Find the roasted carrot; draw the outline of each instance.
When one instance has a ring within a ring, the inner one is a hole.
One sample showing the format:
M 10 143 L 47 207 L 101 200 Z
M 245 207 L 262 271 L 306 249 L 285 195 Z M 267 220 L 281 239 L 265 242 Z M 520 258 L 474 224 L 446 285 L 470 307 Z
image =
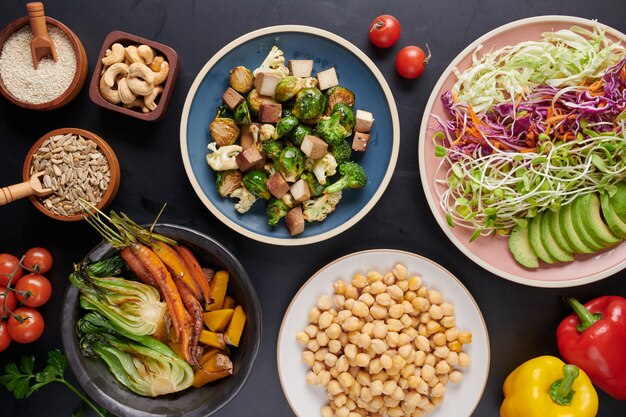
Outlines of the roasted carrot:
M 154 279 L 147 270 L 136 257 L 132 252 L 129 247 L 124 247 L 120 252 L 123 259 L 129 267 L 141 281 L 156 288 L 156 289 L 160 291 L 160 288 L 157 284 Z
M 186 352 L 186 357 L 189 357 L 194 365 L 201 367 L 198 361 L 198 340 L 202 331 L 204 326 L 202 314 L 203 310 L 201 305 L 184 282 L 180 279 L 174 278 L 175 285 L 178 289 L 184 304 L 190 316 L 191 332 L 188 347 L 188 352 Z
M 177 251 L 167 244 L 163 242 L 154 240 L 150 242 L 150 246 L 153 251 L 172 273 L 172 275 L 178 278 L 187 285 L 192 294 L 199 302 L 204 300 L 202 292 L 193 277 L 186 264 Z
M 163 293 L 177 338 L 183 345 L 183 351 L 188 353 L 189 349 L 185 349 L 185 344 L 188 345 L 190 337 L 190 328 L 187 316 L 187 312 L 175 283 L 164 264 L 155 253 L 145 246 L 139 243 L 133 243 L 129 246 L 132 252 L 152 276 Z M 188 362 L 190 358 L 184 357 Z
M 189 248 L 179 245 L 176 249 L 176 251 L 184 261 L 194 280 L 203 294 L 206 305 L 210 304 L 212 301 L 211 292 L 209 282 L 204 274 L 202 269 L 199 263 Z

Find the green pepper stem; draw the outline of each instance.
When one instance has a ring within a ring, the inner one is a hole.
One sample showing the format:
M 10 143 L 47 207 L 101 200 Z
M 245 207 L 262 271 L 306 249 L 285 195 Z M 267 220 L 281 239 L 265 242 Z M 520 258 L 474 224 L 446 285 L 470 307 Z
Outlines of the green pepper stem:
M 556 381 L 550 386 L 549 394 L 553 402 L 560 405 L 571 405 L 572 400 L 575 392 L 572 388 L 573 384 L 579 373 L 579 369 L 576 365 L 566 364 L 563 367 L 563 378 Z
M 579 327 L 579 331 L 581 332 L 592 326 L 596 322 L 603 317 L 599 314 L 593 314 L 581 303 L 573 297 L 564 297 L 564 299 L 567 303 L 574 311 L 578 317 L 581 323 Z

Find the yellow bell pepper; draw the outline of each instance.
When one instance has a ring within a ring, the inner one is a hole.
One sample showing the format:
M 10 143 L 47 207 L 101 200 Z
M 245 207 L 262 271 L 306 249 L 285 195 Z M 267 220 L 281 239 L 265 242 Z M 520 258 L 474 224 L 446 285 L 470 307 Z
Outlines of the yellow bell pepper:
M 514 370 L 506 379 L 503 387 L 505 399 L 500 408 L 500 417 L 595 417 L 598 410 L 598 399 L 597 394 L 588 376 L 574 365 L 567 365 L 558 358 L 551 356 L 543 356 L 527 361 Z

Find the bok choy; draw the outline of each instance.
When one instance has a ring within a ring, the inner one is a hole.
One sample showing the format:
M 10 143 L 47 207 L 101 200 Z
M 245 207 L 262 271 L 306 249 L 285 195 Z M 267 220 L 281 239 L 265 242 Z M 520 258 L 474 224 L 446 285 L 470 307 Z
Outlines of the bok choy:
M 127 334 L 114 323 L 107 321 L 104 316 L 95 312 L 88 312 L 77 324 L 77 333 L 81 335 L 80 344 L 81 351 L 85 356 L 98 357 L 105 361 L 108 367 L 118 381 L 133 392 L 143 396 L 154 397 L 181 391 L 191 386 L 194 378 L 193 370 L 189 364 L 174 353 L 169 347 L 150 336 L 142 336 Z
M 116 256 L 90 264 L 84 264 L 75 265 L 74 271 L 70 276 L 70 281 L 81 292 L 80 304 L 83 309 L 97 311 L 111 321 L 124 332 L 134 335 L 152 335 L 164 329 L 167 310 L 166 304 L 160 301 L 159 291 L 152 286 L 118 277 L 110 276 L 121 272 L 121 265 Z

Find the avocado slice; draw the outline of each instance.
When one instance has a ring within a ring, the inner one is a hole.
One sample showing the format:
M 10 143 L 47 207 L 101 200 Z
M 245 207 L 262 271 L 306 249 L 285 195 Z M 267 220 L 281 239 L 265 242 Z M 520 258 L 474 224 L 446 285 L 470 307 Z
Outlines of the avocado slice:
M 602 214 L 608 226 L 613 233 L 617 236 L 622 239 L 626 238 L 626 223 L 616 214 L 614 209 L 610 202 L 610 197 L 606 193 L 601 195 L 601 206 Z
M 540 233 L 540 238 L 543 245 L 547 252 L 554 258 L 559 261 L 566 262 L 570 262 L 574 260 L 571 252 L 564 251 L 557 243 L 550 230 L 549 223 L 553 221 L 552 217 L 550 215 L 551 211 L 547 210 L 541 214 Z
M 551 233 L 555 240 L 558 246 L 563 250 L 567 252 L 572 253 L 576 252 L 569 243 L 565 237 L 563 232 L 560 227 L 559 216 L 560 211 L 558 212 L 546 211 L 544 215 L 547 219 L 547 223 Z
M 586 207 L 582 206 L 583 198 L 579 197 L 574 200 L 572 204 L 572 217 L 574 228 L 576 233 L 584 243 L 595 251 L 598 251 L 604 249 L 604 247 L 600 241 L 596 241 L 589 233 L 583 223 L 582 218 L 582 211 L 586 210 Z
M 626 182 L 622 182 L 615 184 L 617 188 L 617 192 L 610 198 L 611 205 L 613 209 L 616 214 L 622 221 L 626 221 Z
M 602 246 L 607 247 L 618 243 L 622 240 L 615 235 L 605 223 L 600 213 L 600 200 L 596 192 L 580 197 L 581 218 L 583 226 L 589 234 L 596 242 L 600 242 Z
M 572 212 L 572 208 L 573 204 L 569 204 L 562 207 L 558 214 L 559 225 L 567 241 L 576 253 L 592 253 L 595 251 L 584 243 L 577 234 L 574 227 Z
M 528 226 L 524 227 L 517 225 L 515 225 L 511 232 L 508 243 L 510 251 L 517 262 L 523 266 L 529 268 L 537 268 L 539 265 L 537 256 L 529 244 L 528 231 Z
M 530 246 L 537 256 L 540 259 L 547 263 L 553 264 L 558 261 L 546 250 L 541 240 L 541 219 L 543 213 L 540 213 L 530 221 L 529 230 L 529 242 Z

